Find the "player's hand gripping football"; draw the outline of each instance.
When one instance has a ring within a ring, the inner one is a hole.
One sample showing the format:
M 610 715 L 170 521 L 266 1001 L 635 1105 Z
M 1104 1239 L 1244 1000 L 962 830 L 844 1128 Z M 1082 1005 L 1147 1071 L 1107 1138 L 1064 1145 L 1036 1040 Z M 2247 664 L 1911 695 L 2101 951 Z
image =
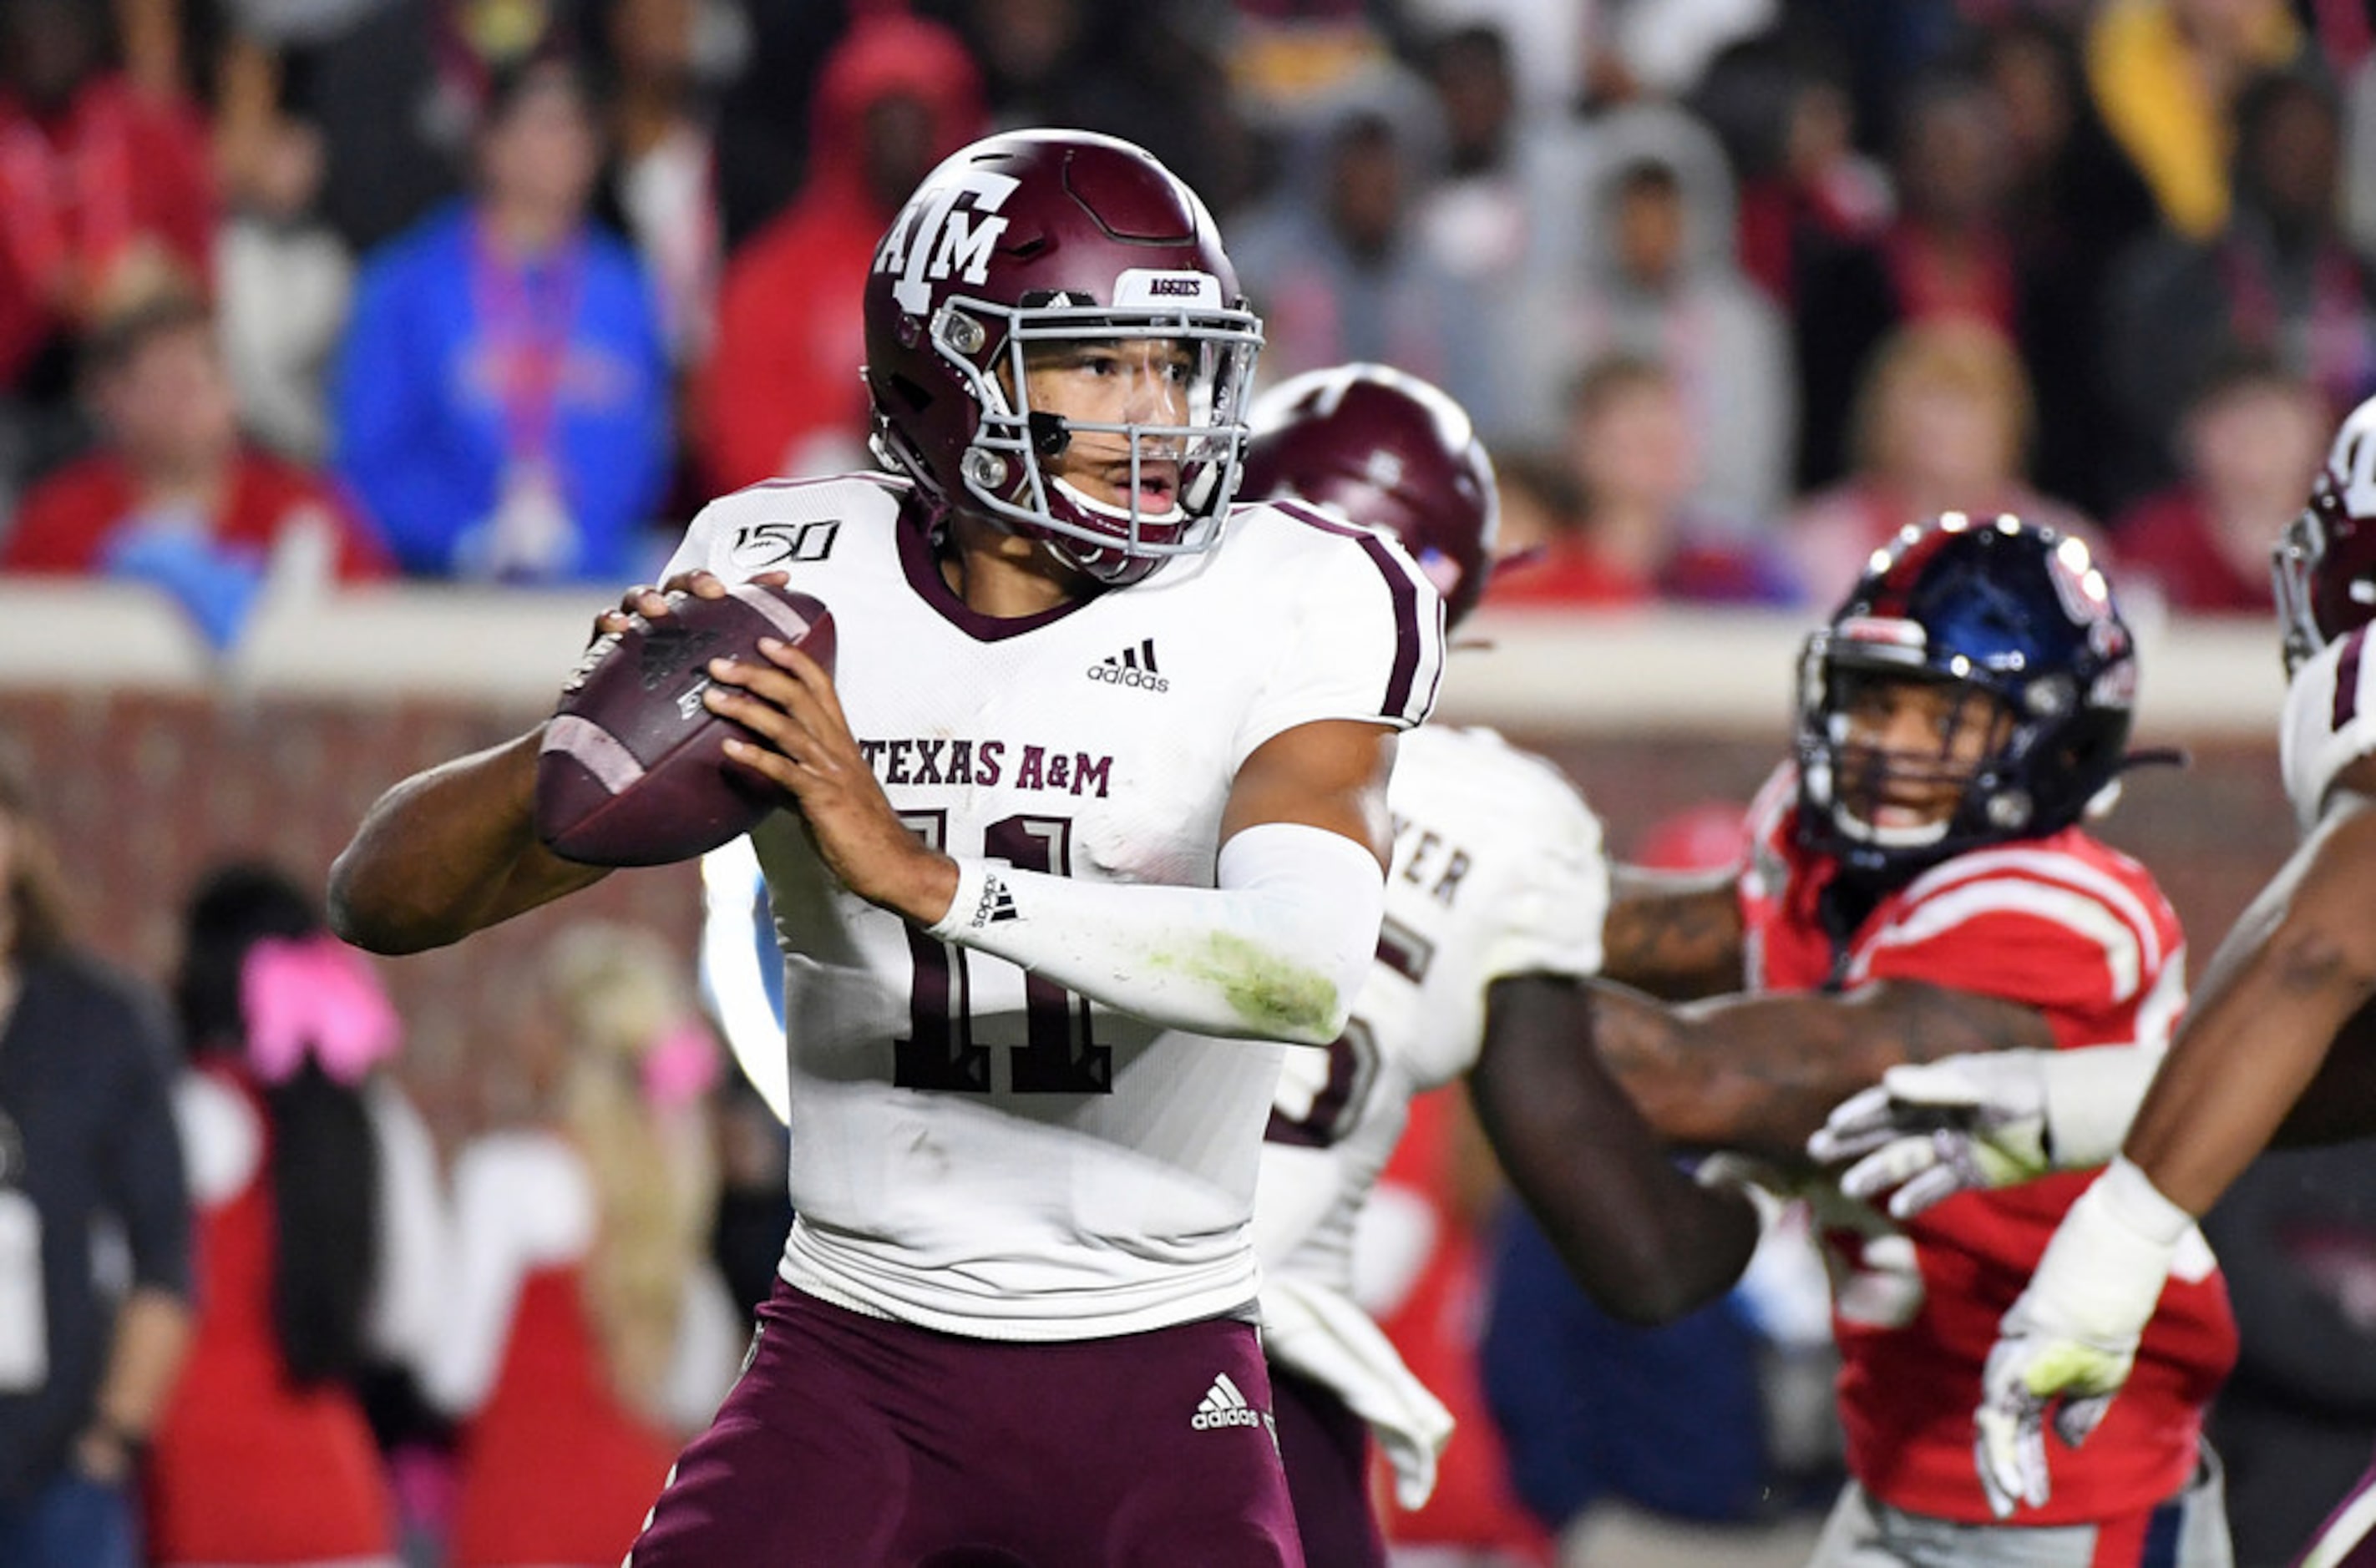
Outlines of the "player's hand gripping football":
M 2158 1061 L 2158 1052 L 2132 1045 L 2059 1051 L 2015 1051 L 1947 1057 L 1934 1063 L 1895 1066 L 1875 1085 L 1843 1101 L 1808 1142 L 1809 1156 L 1825 1166 L 1853 1160 L 1838 1180 L 1842 1192 L 1870 1201 L 1888 1192 L 1888 1214 L 1902 1221 L 1958 1193 L 2014 1185 L 2057 1170 L 2082 1169 L 2106 1163 L 2116 1152 Z
M 728 740 L 728 759 L 768 778 L 794 798 L 821 859 L 852 893 L 926 927 L 944 916 L 958 883 L 956 862 L 925 846 L 895 812 L 852 734 L 830 674 L 803 650 L 770 637 L 758 644 L 765 666 L 724 659 L 711 661 L 712 685 L 703 695 L 707 707 L 753 731 L 760 741 Z
M 1983 1372 L 1981 1403 L 1976 1413 L 1975 1465 L 1992 1511 L 2002 1519 L 2021 1506 L 2041 1507 L 2050 1495 L 2047 1428 L 2074 1449 L 2095 1430 L 2130 1374 L 2143 1333 L 2158 1302 L 2179 1242 L 2191 1228 L 2191 1218 L 2164 1198 L 2137 1167 L 2120 1159 L 2073 1205 L 2041 1259 L 2028 1287 L 2004 1316 Z

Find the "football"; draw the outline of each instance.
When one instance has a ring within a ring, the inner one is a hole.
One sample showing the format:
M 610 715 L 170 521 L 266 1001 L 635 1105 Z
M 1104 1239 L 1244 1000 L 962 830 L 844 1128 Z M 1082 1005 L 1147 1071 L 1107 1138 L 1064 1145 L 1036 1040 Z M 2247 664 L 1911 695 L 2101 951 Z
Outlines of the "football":
M 818 600 L 773 584 L 744 583 L 712 600 L 680 591 L 669 594 L 670 613 L 651 621 L 634 616 L 628 628 L 596 639 L 566 683 L 542 741 L 535 779 L 534 824 L 541 843 L 567 860 L 609 866 L 657 865 L 691 859 L 746 833 L 784 800 L 775 787 L 727 761 L 724 741 L 748 731 L 711 711 L 703 701 L 711 659 L 727 656 L 765 664 L 756 644 L 767 636 L 800 647 L 831 672 L 837 641 L 831 614 Z

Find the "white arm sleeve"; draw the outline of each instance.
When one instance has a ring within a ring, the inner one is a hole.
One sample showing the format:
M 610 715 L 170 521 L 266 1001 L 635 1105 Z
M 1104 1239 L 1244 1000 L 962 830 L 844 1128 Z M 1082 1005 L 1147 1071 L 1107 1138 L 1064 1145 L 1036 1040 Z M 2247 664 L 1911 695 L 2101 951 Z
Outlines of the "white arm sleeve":
M 930 931 L 937 938 L 1008 960 L 1094 1000 L 1160 1026 L 1212 1035 L 1325 1046 L 1341 1033 L 1374 953 L 1384 899 L 1383 870 L 1368 848 L 1332 831 L 1301 825 L 1272 823 L 1247 827 L 1222 846 L 1215 889 L 1091 882 L 1013 869 L 1004 862 L 959 860 L 959 885 L 947 915 Z
M 2045 1152 L 2056 1170 L 2085 1169 L 2111 1162 L 2117 1157 L 2165 1053 L 2158 1047 L 2113 1045 L 2041 1052 Z

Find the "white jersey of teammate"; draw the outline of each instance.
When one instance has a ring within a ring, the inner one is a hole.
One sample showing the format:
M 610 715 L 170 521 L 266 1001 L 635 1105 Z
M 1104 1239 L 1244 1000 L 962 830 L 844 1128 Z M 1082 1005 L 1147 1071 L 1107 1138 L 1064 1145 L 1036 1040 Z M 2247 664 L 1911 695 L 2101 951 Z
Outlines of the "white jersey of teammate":
M 1047 1341 L 1125 1334 L 1248 1309 L 1256 1290 L 1251 1214 L 1263 1123 L 1283 1047 L 1165 1030 L 1087 1002 L 1001 960 L 952 948 L 850 895 L 816 858 L 795 816 L 782 812 L 752 834 L 784 950 L 794 1222 L 779 1272 L 796 1288 L 856 1311 L 976 1337 Z M 747 488 L 705 507 L 666 571 L 706 568 L 732 582 L 778 569 L 834 612 L 838 644 L 837 687 L 852 731 L 894 806 L 921 836 L 946 852 L 1095 881 L 1213 886 L 1222 812 L 1238 767 L 1266 739 L 1322 719 L 1417 724 L 1431 707 L 1443 657 L 1439 606 L 1407 555 L 1372 535 L 1316 526 L 1262 505 L 1236 507 L 1214 550 L 1172 561 L 1143 583 L 1016 622 L 972 613 L 944 583 L 921 529 L 901 518 L 902 480 L 855 477 Z
M 1406 1125 L 1412 1097 L 1462 1077 L 1478 1060 L 1487 986 L 1494 978 L 1534 971 L 1585 976 L 1598 969 L 1609 881 L 1598 820 L 1557 769 L 1487 731 L 1429 727 L 1402 738 L 1388 796 L 1396 840 L 1378 955 L 1344 1035 L 1328 1052 L 1289 1052 L 1280 1075 L 1264 1153 L 1255 1226 L 1264 1275 L 1262 1299 L 1269 1359 L 1329 1386 L 1370 1423 L 1395 1468 L 1406 1505 L 1424 1501 L 1450 1420 L 1354 1301 L 1355 1224 Z
M 2295 671 L 2286 695 L 2280 739 L 2282 775 L 2303 833 L 2314 826 L 2335 778 L 2354 761 L 2376 752 L 2376 661 L 2363 657 L 2370 628 L 2363 626 L 2330 642 Z

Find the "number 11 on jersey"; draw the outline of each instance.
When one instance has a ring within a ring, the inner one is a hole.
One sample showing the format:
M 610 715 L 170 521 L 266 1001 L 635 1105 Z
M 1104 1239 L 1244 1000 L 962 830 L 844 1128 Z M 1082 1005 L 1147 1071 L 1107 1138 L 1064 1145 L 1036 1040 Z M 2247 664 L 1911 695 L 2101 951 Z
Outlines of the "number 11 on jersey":
M 990 1045 L 974 1040 L 968 955 L 910 926 L 906 933 L 912 960 L 909 1036 L 894 1041 L 894 1084 L 901 1087 L 948 1092 L 986 1093 L 992 1091 Z M 1111 1050 L 1091 1039 L 1091 1011 L 1087 1000 L 1039 977 L 1025 975 L 1026 1041 L 1008 1048 L 1010 1087 L 1016 1094 L 1103 1094 L 1111 1092 Z M 984 831 L 981 853 L 1021 870 L 1069 875 L 1071 819 L 1017 814 L 992 824 Z M 946 812 L 902 813 L 902 820 L 929 848 L 950 853 Z

